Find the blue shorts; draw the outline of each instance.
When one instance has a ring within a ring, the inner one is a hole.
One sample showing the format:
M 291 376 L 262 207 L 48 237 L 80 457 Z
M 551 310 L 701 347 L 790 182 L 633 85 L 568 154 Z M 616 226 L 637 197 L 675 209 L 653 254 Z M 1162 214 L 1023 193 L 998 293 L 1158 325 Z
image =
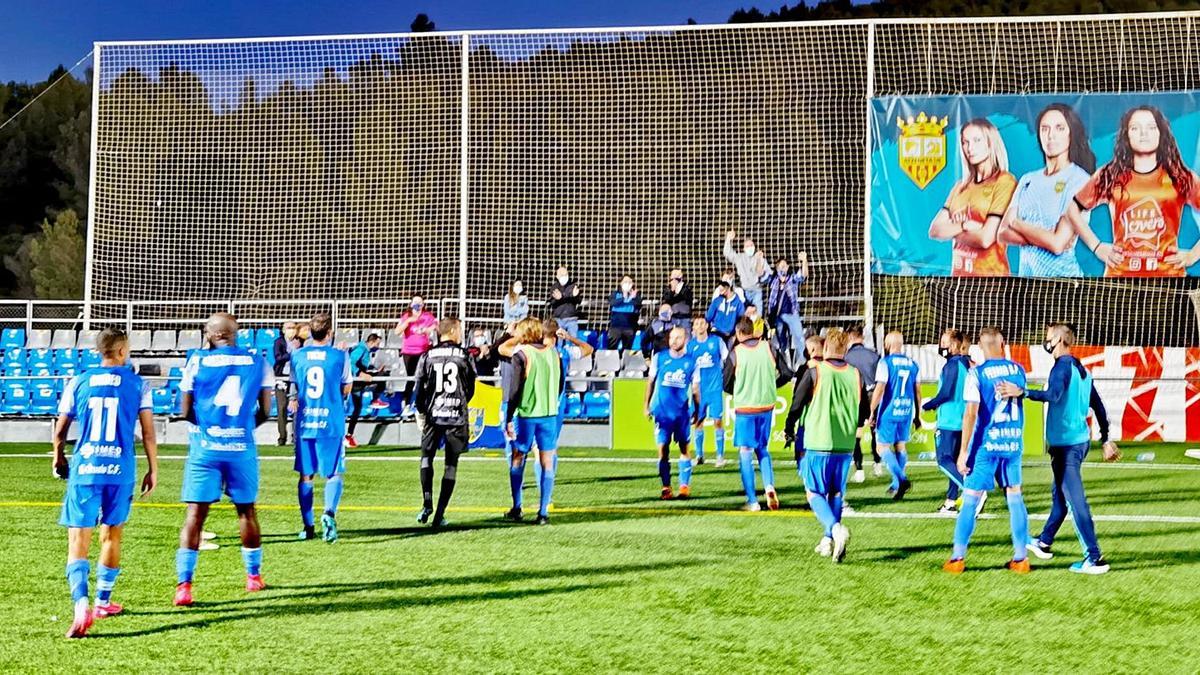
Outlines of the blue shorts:
M 230 453 L 233 457 L 202 458 L 190 453 L 186 461 L 181 498 L 182 502 L 209 503 L 220 501 L 222 493 L 227 494 L 234 504 L 254 504 L 257 499 L 259 479 L 259 468 L 257 455 L 242 456 L 243 453 Z
M 326 478 L 345 473 L 345 455 L 342 437 L 331 438 L 301 438 L 296 440 L 294 470 L 304 476 L 320 475 Z
M 681 416 L 672 418 L 656 417 L 655 422 L 657 442 L 659 446 L 668 445 L 673 439 L 678 445 L 687 444 L 690 440 L 690 419 Z
M 875 431 L 878 444 L 891 445 L 898 443 L 905 443 L 909 440 L 912 428 L 912 418 L 904 420 L 880 420 L 877 424 Z
M 123 525 L 128 519 L 133 499 L 134 483 L 114 484 L 68 485 L 64 498 L 60 518 L 60 525 L 70 528 L 92 528 L 99 524 L 110 526 Z
M 998 485 L 1003 488 L 1016 487 L 1022 485 L 1022 471 L 1021 462 L 1023 457 L 1019 454 L 1005 454 L 981 452 L 975 456 L 974 465 L 969 473 L 964 479 L 964 489 L 979 491 L 989 491 Z
M 755 450 L 765 450 L 769 446 L 774 414 L 771 410 L 757 413 L 745 413 L 739 412 L 735 414 L 734 435 L 734 448 L 749 448 Z
M 808 451 L 801 464 L 801 473 L 806 490 L 819 495 L 828 496 L 845 493 L 846 486 L 852 464 L 852 456 L 849 452 L 841 453 L 834 453 L 819 451 Z
M 719 392 L 706 393 L 702 392 L 698 409 L 697 418 L 702 421 L 707 419 L 722 420 L 724 413 L 724 398 L 723 393 Z
M 543 452 L 556 451 L 558 443 L 560 428 L 557 416 L 533 417 L 527 418 L 515 415 L 513 422 L 516 439 L 511 443 L 515 452 L 529 453 L 536 444 L 538 450 Z

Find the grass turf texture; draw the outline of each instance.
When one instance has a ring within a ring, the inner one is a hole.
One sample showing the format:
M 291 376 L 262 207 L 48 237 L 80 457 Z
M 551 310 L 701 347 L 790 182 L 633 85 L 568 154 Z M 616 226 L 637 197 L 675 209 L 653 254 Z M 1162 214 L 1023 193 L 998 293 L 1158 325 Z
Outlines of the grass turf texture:
M 0 457 L 0 583 L 5 609 L 0 671 L 299 671 L 626 671 L 1008 671 L 1030 662 L 1035 670 L 1193 672 L 1200 660 L 1195 621 L 1200 612 L 1200 523 L 1098 522 L 1099 537 L 1114 570 L 1101 578 L 1066 571 L 1081 553 L 1069 521 L 1060 534 L 1054 561 L 1033 561 L 1033 574 L 1019 577 L 1001 568 L 1011 554 L 1007 512 L 996 494 L 976 531 L 965 576 L 953 577 L 939 571 L 950 550 L 952 519 L 847 519 L 853 535 L 847 560 L 841 567 L 812 553 L 820 528 L 801 506 L 804 494 L 791 462 L 775 463 L 784 511 L 752 514 L 734 511 L 742 501 L 736 465 L 698 468 L 692 501 L 661 503 L 654 463 L 562 461 L 550 527 L 505 524 L 499 519 L 509 502 L 506 468 L 500 459 L 462 462 L 448 530 L 435 533 L 414 523 L 420 500 L 416 461 L 362 461 L 372 458 L 415 457 L 416 452 L 365 448 L 351 452 L 337 544 L 296 541 L 295 477 L 289 459 L 263 461 L 261 497 L 266 592 L 246 594 L 232 510 L 215 510 L 208 522 L 223 548 L 200 554 L 193 609 L 173 608 L 174 556 L 183 509 L 177 502 L 183 461 L 163 460 L 158 492 L 136 505 L 126 532 L 123 571 L 113 598 L 127 607 L 125 615 L 99 621 L 86 641 L 65 640 L 71 610 L 64 577 L 66 534 L 56 523 L 64 483 L 51 479 L 49 458 Z M 1142 465 L 1131 469 L 1088 467 L 1085 479 L 1095 514 L 1196 517 L 1200 472 Z M 916 490 L 898 505 L 885 498 L 886 478 L 849 486 L 849 500 L 860 513 L 930 514 L 940 504 L 946 480 L 931 465 L 911 467 Z M 1030 513 L 1048 512 L 1050 467 L 1035 461 L 1025 467 Z M 1159 463 L 1187 464 L 1181 444 L 1129 444 L 1125 457 L 1153 449 Z M 563 457 L 648 458 L 653 454 L 566 450 Z M 47 445 L 8 445 L 0 454 L 44 453 Z M 287 449 L 263 448 L 263 455 L 285 457 Z M 536 490 L 526 488 L 526 504 L 536 504 Z M 163 455 L 183 455 L 183 448 L 164 447 Z

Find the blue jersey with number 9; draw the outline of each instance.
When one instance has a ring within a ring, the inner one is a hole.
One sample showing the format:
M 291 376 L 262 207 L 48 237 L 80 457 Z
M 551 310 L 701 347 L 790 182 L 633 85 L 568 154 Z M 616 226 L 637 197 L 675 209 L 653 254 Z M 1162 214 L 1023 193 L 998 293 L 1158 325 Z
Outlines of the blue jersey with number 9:
M 229 346 L 195 352 L 185 367 L 180 386 L 181 392 L 192 392 L 197 428 L 191 450 L 205 456 L 229 457 L 228 453 L 254 453 L 256 449 L 254 438 L 255 420 L 260 392 L 274 387 L 274 376 L 264 359 L 242 348 Z
M 1009 399 L 1000 397 L 996 386 L 1003 381 L 1011 382 L 1022 389 L 1026 388 L 1026 374 L 1021 366 L 1008 359 L 989 359 L 979 366 L 969 371 L 964 387 L 964 400 L 968 403 L 978 403 L 978 416 L 972 440 L 972 448 L 977 451 L 1009 455 L 1020 455 L 1023 451 L 1023 411 L 1020 399 Z
M 352 383 L 349 359 L 345 352 L 330 346 L 310 346 L 297 350 L 291 357 L 293 377 L 297 391 L 298 408 L 295 423 L 298 435 L 305 439 L 326 438 L 341 439 L 345 434 L 345 400 L 343 396 L 343 387 Z

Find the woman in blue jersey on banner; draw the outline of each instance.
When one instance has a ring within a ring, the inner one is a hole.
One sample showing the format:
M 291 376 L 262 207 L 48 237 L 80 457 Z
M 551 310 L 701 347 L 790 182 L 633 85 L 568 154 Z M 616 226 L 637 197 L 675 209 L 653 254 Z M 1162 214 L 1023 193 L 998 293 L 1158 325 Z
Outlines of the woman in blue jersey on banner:
M 1095 156 L 1090 148 L 1086 130 L 1080 117 L 1069 105 L 1053 102 L 1038 114 L 1036 126 L 1040 146 L 1044 159 L 1044 166 L 1021 176 L 1015 194 L 1001 224 L 1000 240 L 1019 247 L 1018 277 L 1084 277 L 1075 255 L 1074 246 L 1075 232 L 1067 227 L 1056 233 L 1056 227 L 1074 197 L 1088 181 L 1096 166 Z

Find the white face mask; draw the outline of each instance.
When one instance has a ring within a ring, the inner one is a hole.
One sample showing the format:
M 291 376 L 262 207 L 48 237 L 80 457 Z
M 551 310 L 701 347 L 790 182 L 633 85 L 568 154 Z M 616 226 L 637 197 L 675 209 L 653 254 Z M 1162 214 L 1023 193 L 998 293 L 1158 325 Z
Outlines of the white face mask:
M 566 285 L 569 281 L 569 276 L 561 275 L 557 277 L 558 284 L 562 285 Z
M 756 250 L 754 246 L 745 246 L 744 249 L 745 254 L 749 255 L 753 255 L 754 254 Z
M 627 282 L 621 284 L 621 288 L 624 293 L 628 293 L 633 289 L 633 284 Z
M 515 285 L 512 290 L 515 294 L 519 295 L 523 293 L 523 286 L 519 285 Z
M 474 345 L 481 347 L 486 345 L 487 341 L 486 337 L 482 336 L 476 336 L 474 339 Z

